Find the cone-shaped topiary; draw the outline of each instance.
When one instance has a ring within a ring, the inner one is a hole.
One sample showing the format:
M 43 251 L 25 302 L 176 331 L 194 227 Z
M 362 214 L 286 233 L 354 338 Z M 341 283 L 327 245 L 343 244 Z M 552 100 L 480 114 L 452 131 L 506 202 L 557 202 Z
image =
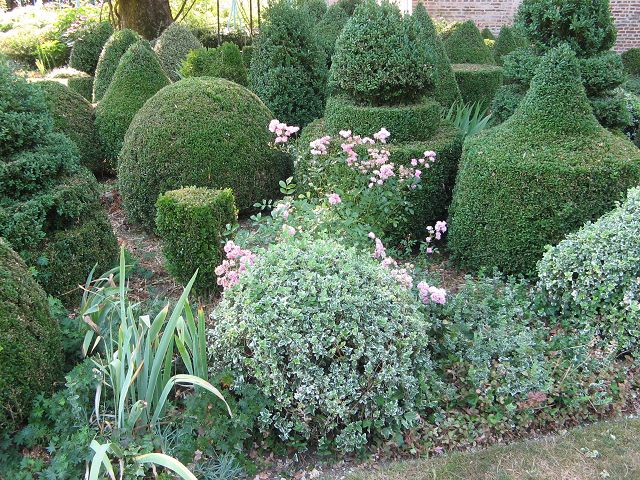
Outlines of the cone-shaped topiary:
M 198 40 L 188 27 L 177 23 L 173 23 L 166 28 L 157 40 L 154 46 L 154 50 L 158 55 L 160 62 L 166 73 L 173 82 L 179 80 L 178 71 L 183 60 L 191 50 L 203 47 L 202 43 Z
M 127 28 L 116 31 L 106 42 L 100 55 L 96 69 L 93 87 L 93 102 L 99 102 L 102 98 L 112 80 L 114 74 L 121 58 L 131 45 L 142 39 L 138 33 Z
M 284 1 L 280 1 L 268 9 L 259 35 L 254 42 L 254 50 L 249 71 L 249 86 L 263 101 L 276 117 L 285 123 L 302 126 L 321 116 L 324 107 L 327 73 L 327 65 L 325 54 L 313 33 L 312 25 L 308 16 Z
M 314 33 L 321 47 L 325 52 L 327 58 L 327 62 L 330 67 L 331 60 L 335 50 L 336 41 L 342 30 L 348 21 L 350 17 L 344 8 L 338 4 L 332 4 L 327 10 L 325 14 L 314 26 Z
M 313 22 L 317 22 L 326 14 L 327 10 L 327 2 L 324 0 L 303 0 L 298 3 L 299 7 L 303 13 L 311 18 Z
M 136 115 L 127 133 L 118 164 L 118 173 L 125 212 L 130 220 L 152 230 L 155 226 L 155 204 L 159 194 L 187 185 L 219 189 L 232 187 L 238 208 L 244 211 L 260 200 L 274 198 L 278 193 L 278 181 L 288 177 L 291 170 L 290 160 L 269 148 L 270 134 L 267 127 L 273 116 L 259 98 L 243 87 L 224 79 L 208 77 L 196 77 L 185 79 L 164 88 L 148 101 Z
M 527 45 L 526 39 L 513 27 L 505 26 L 501 28 L 499 37 L 496 41 L 493 52 L 494 53 L 494 57 L 498 65 L 502 65 L 502 58 L 515 50 L 519 48 L 525 48 Z
M 92 76 L 95 72 L 99 57 L 105 44 L 113 32 L 113 29 L 109 22 L 104 21 L 90 25 L 79 37 L 74 43 L 70 56 L 69 62 L 69 66 Z
M 481 32 L 483 39 L 487 40 L 491 40 L 495 41 L 497 39 L 496 38 L 492 31 L 487 27 L 485 27 Z
M 1 237 L 0 240 L 0 430 L 10 434 L 19 426 L 20 422 L 28 416 L 33 402 L 38 394 L 47 394 L 53 390 L 54 382 L 62 375 L 62 342 L 58 322 L 51 317 L 46 294 L 37 283 L 23 261 Z
M 162 88 L 170 83 L 155 54 L 149 47 L 146 41 L 140 41 L 130 47 L 122 57 L 111 82 L 102 100 L 96 108 L 96 116 L 95 127 L 107 161 L 107 169 L 115 171 L 117 158 L 121 148 L 125 134 L 134 116 L 144 103 Z
M 627 140 L 613 135 L 601 127 L 593 115 L 581 83 L 577 59 L 569 47 L 563 46 L 550 52 L 543 60 L 532 82 L 530 90 L 512 117 L 501 125 L 467 139 L 459 171 L 450 213 L 449 247 L 454 257 L 463 267 L 476 270 L 497 268 L 507 273 L 532 274 L 546 244 L 554 244 L 589 220 L 596 218 L 609 210 L 624 191 L 640 181 L 640 151 Z
M 484 40 L 479 30 L 473 21 L 469 20 L 464 22 L 451 24 L 442 34 L 445 47 L 451 63 L 456 64 L 487 64 L 492 65 L 496 63 L 490 48 L 484 42 Z
M 433 97 L 444 106 L 448 107 L 457 101 L 461 99 L 460 92 L 451 64 L 442 40 L 436 31 L 435 26 L 426 9 L 422 3 L 418 3 L 413 13 L 414 19 L 420 27 L 421 33 L 419 40 L 426 48 L 433 52 L 434 66 L 433 84 L 434 82 Z
M 93 106 L 83 97 L 59 82 L 51 81 L 36 82 L 45 94 L 45 102 L 54 121 L 54 131 L 62 133 L 68 137 L 77 145 L 80 156 L 81 164 L 95 173 L 101 173 L 103 165 L 102 153 L 96 136 L 94 126 L 94 120 L 95 116 Z

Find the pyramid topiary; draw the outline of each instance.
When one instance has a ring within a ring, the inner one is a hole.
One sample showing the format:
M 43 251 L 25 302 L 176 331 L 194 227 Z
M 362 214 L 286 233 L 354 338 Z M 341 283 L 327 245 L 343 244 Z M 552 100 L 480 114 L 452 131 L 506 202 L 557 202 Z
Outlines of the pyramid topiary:
M 157 40 L 153 48 L 157 54 L 161 64 L 169 78 L 173 81 L 179 80 L 179 76 L 177 72 L 179 70 L 181 63 L 190 51 L 199 48 L 203 47 L 202 43 L 198 40 L 188 27 L 177 23 L 172 23 L 163 32 Z
M 496 63 L 489 47 L 485 44 L 481 33 L 473 21 L 469 20 L 467 21 L 453 24 L 443 31 L 443 38 L 445 47 L 450 60 L 453 64 L 487 64 L 492 65 Z
M 330 67 L 332 57 L 334 53 L 336 41 L 342 30 L 348 21 L 350 16 L 340 4 L 332 4 L 327 11 L 319 21 L 314 24 L 314 33 L 321 47 L 325 52 L 328 64 Z
M 112 79 L 121 58 L 131 45 L 142 39 L 139 34 L 132 30 L 126 28 L 116 31 L 106 42 L 100 55 L 96 69 L 93 90 L 93 101 L 98 102 L 102 99 Z
M 449 246 L 454 258 L 464 267 L 472 270 L 497 268 L 506 273 L 532 274 L 546 244 L 554 244 L 589 220 L 596 218 L 611 208 L 619 195 L 640 181 L 640 153 L 628 140 L 613 135 L 601 127 L 594 116 L 580 81 L 578 62 L 569 47 L 563 46 L 548 53 L 544 58 L 525 98 L 512 117 L 501 125 L 467 139 L 459 171 L 450 212 Z
M 146 41 L 140 41 L 130 47 L 122 57 L 111 82 L 102 100 L 96 108 L 96 116 L 95 127 L 107 161 L 107 169 L 113 171 L 116 167 L 116 161 L 124 139 L 125 134 L 134 116 L 144 103 L 162 88 L 171 82 L 162 68 L 155 53 L 150 49 Z
M 491 40 L 495 41 L 496 39 L 495 35 L 492 32 L 488 27 L 485 27 L 481 32 L 483 39 L 487 40 Z
M 113 28 L 108 21 L 91 24 L 75 41 L 70 56 L 69 65 L 73 68 L 91 75 L 95 73 L 96 67 L 103 47 L 113 32 Z
M 502 65 L 502 57 L 519 48 L 523 48 L 527 46 L 526 39 L 515 29 L 509 26 L 505 26 L 500 29 L 500 34 L 495 44 L 493 53 L 496 61 L 499 65 Z
M 302 126 L 321 116 L 324 107 L 327 73 L 327 63 L 324 52 L 313 33 L 312 25 L 308 16 L 285 1 L 280 1 L 271 6 L 267 11 L 260 33 L 253 43 L 254 50 L 249 71 L 249 83 L 251 90 L 255 92 L 273 113 L 275 117 L 286 123 Z

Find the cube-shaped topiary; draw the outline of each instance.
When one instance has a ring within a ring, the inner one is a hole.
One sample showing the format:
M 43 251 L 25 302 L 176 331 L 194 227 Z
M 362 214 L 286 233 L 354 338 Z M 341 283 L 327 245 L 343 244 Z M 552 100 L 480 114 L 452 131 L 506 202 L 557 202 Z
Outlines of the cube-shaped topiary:
M 115 32 L 108 40 L 105 44 L 99 58 L 95 73 L 95 78 L 93 86 L 93 102 L 99 102 L 104 95 L 114 75 L 121 58 L 131 45 L 142 39 L 138 33 L 129 29 L 125 28 Z
M 183 61 L 179 71 L 183 78 L 202 76 L 206 76 L 224 78 L 239 84 L 246 86 L 247 82 L 247 72 L 241 52 L 238 46 L 229 42 L 224 42 L 221 46 L 213 49 L 201 48 L 191 51 Z
M 162 33 L 154 45 L 154 49 L 157 54 L 161 64 L 169 78 L 173 81 L 179 80 L 178 71 L 183 60 L 191 50 L 204 47 L 187 26 L 176 23 L 171 23 Z
M 244 87 L 224 79 L 205 77 L 186 78 L 164 88 L 148 101 L 136 115 L 126 135 L 118 166 L 118 173 L 125 212 L 130 220 L 151 230 L 155 228 L 155 203 L 159 194 L 187 185 L 219 189 L 232 187 L 239 210 L 246 210 L 262 199 L 274 198 L 279 192 L 278 182 L 289 175 L 292 167 L 290 158 L 274 151 L 269 147 L 270 137 L 267 127 L 273 115 L 258 98 Z
M 167 271 L 181 284 L 186 285 L 197 270 L 198 275 L 194 284 L 195 289 L 200 292 L 214 291 L 218 290 L 215 268 L 221 264 L 224 257 L 221 241 L 227 224 L 233 225 L 237 223 L 237 214 L 232 189 L 216 190 L 194 187 L 187 187 L 181 189 L 169 191 L 159 196 L 157 203 L 156 229 L 162 241 L 163 253 L 165 257 Z
M 104 21 L 96 23 L 90 25 L 75 41 L 70 55 L 69 64 L 74 69 L 93 75 L 95 72 L 101 52 L 105 44 L 113 32 L 113 28 L 109 22 Z
M 501 125 L 467 139 L 456 184 L 450 216 L 449 248 L 461 266 L 474 270 L 498 268 L 506 273 L 532 274 L 546 244 L 556 244 L 567 234 L 578 229 L 585 221 L 595 219 L 611 208 L 618 196 L 640 181 L 640 152 L 629 140 L 615 136 L 602 128 L 593 115 L 580 80 L 578 65 L 575 55 L 566 45 L 546 54 L 526 96 L 512 117 Z
M 491 105 L 496 93 L 502 84 L 503 80 L 503 73 L 500 67 L 493 65 L 471 64 L 455 64 L 452 66 L 463 101 L 470 104 L 479 103 L 485 108 Z
M 505 26 L 501 28 L 499 36 L 495 43 L 493 51 L 494 57 L 498 65 L 502 65 L 502 58 L 515 50 L 519 48 L 526 48 L 528 43 L 526 39 L 516 28 Z
M 4 433 L 12 433 L 28 415 L 37 395 L 50 393 L 53 389 L 54 382 L 62 376 L 62 342 L 59 326 L 50 313 L 46 294 L 35 280 L 18 254 L 12 250 L 5 240 L 0 237 L 0 429 Z
M 482 64 L 495 65 L 495 60 L 490 49 L 484 42 L 484 40 L 479 30 L 473 21 L 469 20 L 461 23 L 454 23 L 444 30 L 442 34 L 446 50 L 450 60 L 454 64 Z

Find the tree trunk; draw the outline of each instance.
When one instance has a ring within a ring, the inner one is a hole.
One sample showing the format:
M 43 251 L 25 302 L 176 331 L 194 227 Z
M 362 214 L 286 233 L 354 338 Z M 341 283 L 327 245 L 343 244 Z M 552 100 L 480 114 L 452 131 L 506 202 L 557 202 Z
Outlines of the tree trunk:
M 163 30 L 173 22 L 169 0 L 121 0 L 118 2 L 121 27 L 131 29 L 137 32 L 145 38 L 150 40 L 158 37 Z

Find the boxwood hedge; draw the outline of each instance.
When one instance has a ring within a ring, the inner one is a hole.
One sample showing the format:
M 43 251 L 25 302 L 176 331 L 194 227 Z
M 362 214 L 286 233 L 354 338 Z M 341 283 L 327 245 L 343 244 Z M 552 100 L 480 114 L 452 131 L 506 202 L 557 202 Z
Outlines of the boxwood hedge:
M 469 64 L 453 64 L 453 69 L 455 76 L 462 98 L 465 103 L 479 103 L 485 107 L 490 106 L 496 93 L 502 84 L 503 80 L 503 73 L 500 67 L 493 65 Z

